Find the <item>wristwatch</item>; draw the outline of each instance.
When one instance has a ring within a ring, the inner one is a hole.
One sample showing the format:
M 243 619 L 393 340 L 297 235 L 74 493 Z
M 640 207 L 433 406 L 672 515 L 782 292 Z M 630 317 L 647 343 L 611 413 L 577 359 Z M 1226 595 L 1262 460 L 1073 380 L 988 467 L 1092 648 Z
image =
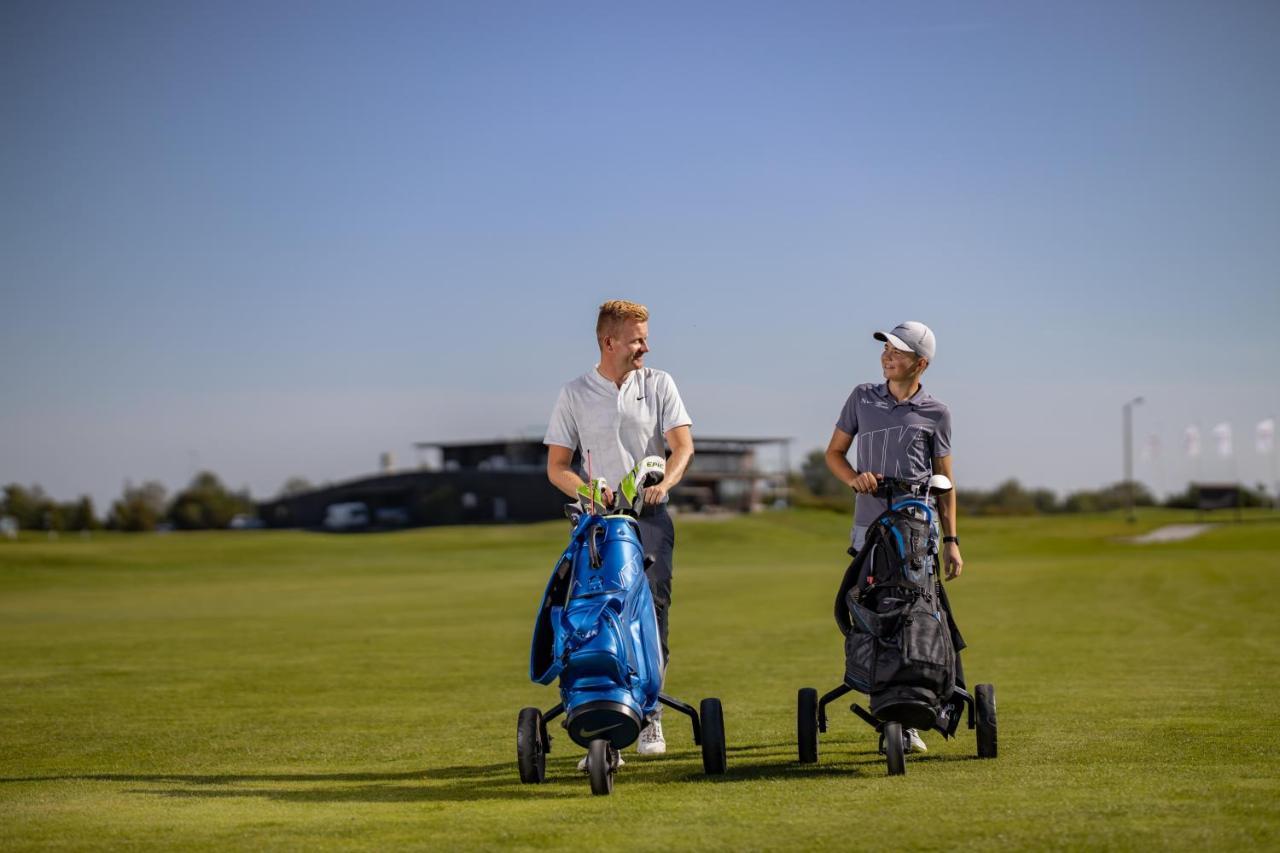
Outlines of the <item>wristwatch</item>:
M 960 541 L 958 536 L 944 536 L 941 540 L 945 543 L 953 543 L 959 545 Z

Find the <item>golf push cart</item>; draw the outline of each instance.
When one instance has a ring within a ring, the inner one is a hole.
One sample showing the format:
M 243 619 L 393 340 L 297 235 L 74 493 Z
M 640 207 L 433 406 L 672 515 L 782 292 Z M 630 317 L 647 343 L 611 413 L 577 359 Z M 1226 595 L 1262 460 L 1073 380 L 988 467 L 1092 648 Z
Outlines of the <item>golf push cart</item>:
M 820 697 L 813 687 L 799 690 L 797 727 L 799 762 L 814 763 L 818 760 L 818 734 L 827 732 L 827 705 L 852 691 L 869 694 L 869 710 L 854 702 L 849 709 L 880 734 L 880 751 L 886 756 L 888 775 L 905 774 L 906 728 L 937 731 L 947 738 L 953 737 L 965 713 L 969 729 L 976 729 L 978 757 L 997 757 L 996 707 L 993 684 L 978 684 L 972 695 L 956 682 L 963 640 L 955 629 L 939 572 L 937 533 L 928 499 L 931 492 L 947 492 L 953 487 L 947 476 L 935 475 L 923 483 L 884 477 L 875 492 L 890 505 L 868 528 L 865 543 L 846 572 L 835 600 L 835 619 L 845 637 L 846 669 L 844 682 Z
M 659 703 L 690 717 L 694 743 L 700 745 L 706 774 L 723 774 L 727 765 L 722 706 L 718 698 L 703 699 L 698 710 L 660 692 L 663 679 L 663 664 L 657 620 L 645 569 L 650 562 L 645 556 L 636 519 L 642 513 L 644 488 L 662 482 L 666 465 L 660 457 L 646 457 L 625 477 L 615 493 L 613 508 L 603 506 L 604 481 L 599 478 L 579 487 L 579 501 L 565 507 L 572 527 L 569 544 L 555 565 L 537 613 L 530 655 L 530 678 L 536 683 L 549 684 L 558 678 L 561 702 L 545 712 L 529 706 L 518 713 L 517 754 L 520 779 L 525 783 L 541 783 L 546 777 L 546 754 L 552 749 L 546 723 L 560 716 L 571 740 L 587 749 L 587 770 L 593 795 L 611 794 L 620 750 L 635 742 L 644 726 L 658 715 Z

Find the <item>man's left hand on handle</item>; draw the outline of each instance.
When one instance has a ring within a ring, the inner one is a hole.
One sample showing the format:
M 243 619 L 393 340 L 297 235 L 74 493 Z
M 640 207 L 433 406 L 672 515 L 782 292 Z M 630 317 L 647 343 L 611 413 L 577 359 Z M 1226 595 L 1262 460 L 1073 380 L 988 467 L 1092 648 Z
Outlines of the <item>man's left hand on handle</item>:
M 644 491 L 644 503 L 645 507 L 654 506 L 663 502 L 666 498 L 669 492 L 670 487 L 662 483 L 652 486 L 646 487 Z

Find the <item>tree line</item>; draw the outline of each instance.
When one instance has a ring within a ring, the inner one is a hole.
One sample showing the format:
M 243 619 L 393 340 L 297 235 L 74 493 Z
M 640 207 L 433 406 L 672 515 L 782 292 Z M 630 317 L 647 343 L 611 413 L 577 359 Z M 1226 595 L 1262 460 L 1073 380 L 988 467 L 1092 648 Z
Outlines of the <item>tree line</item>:
M 148 481 L 136 486 L 127 482 L 120 497 L 113 502 L 104 518 L 98 518 L 92 498 L 86 495 L 74 501 L 63 503 L 51 499 L 38 484 L 27 487 L 14 483 L 5 486 L 0 504 L 0 515 L 14 518 L 21 529 L 49 531 L 88 531 L 104 529 L 124 531 L 151 531 L 165 524 L 175 529 L 190 530 L 226 528 L 237 515 L 256 515 L 256 506 L 247 489 L 236 491 L 229 490 L 213 472 L 203 470 L 193 478 L 187 487 L 170 497 L 161 482 Z M 302 490 L 303 481 L 295 477 L 286 484 L 286 489 Z
M 1045 513 L 1064 513 L 1105 512 L 1127 507 L 1130 484 L 1132 488 L 1134 505 L 1139 507 L 1162 506 L 1174 508 L 1195 509 L 1199 499 L 1198 487 L 1191 483 L 1184 491 L 1160 501 L 1143 484 L 1118 482 L 1097 490 L 1078 490 L 1062 496 L 1047 488 L 1027 488 L 1015 479 L 1010 479 L 989 490 L 963 488 L 957 489 L 957 510 L 963 515 L 1029 515 Z M 826 465 L 823 450 L 816 450 L 807 455 L 793 483 L 793 504 L 848 511 L 852 503 L 851 490 L 832 475 Z M 1256 489 L 1241 488 L 1242 507 L 1271 506 L 1264 487 L 1260 484 Z
M 71 502 L 58 502 L 48 496 L 38 484 L 27 487 L 14 483 L 4 486 L 0 502 L 0 517 L 13 517 L 21 529 L 48 531 L 88 531 L 104 529 L 123 531 L 152 531 L 163 525 L 179 530 L 226 529 L 237 515 L 256 516 L 256 506 L 247 489 L 232 492 L 213 471 L 202 471 L 183 489 L 170 497 L 163 484 L 151 480 L 136 486 L 129 482 L 101 519 L 90 496 L 85 495 Z M 1127 507 L 1128 487 L 1123 481 L 1095 490 L 1077 490 L 1062 497 L 1046 488 L 1028 488 L 1011 478 L 990 490 L 962 488 L 957 491 L 958 510 L 964 515 L 1028 515 L 1046 513 L 1104 512 Z M 853 501 L 849 490 L 826 467 L 823 450 L 816 450 L 807 455 L 798 474 L 792 475 L 793 504 L 848 512 Z M 1195 484 L 1159 502 L 1144 485 L 1132 483 L 1134 505 L 1195 509 L 1199 497 Z M 1240 490 L 1243 507 L 1272 505 L 1263 485 Z M 291 477 L 280 489 L 281 498 L 312 490 L 312 484 L 302 477 Z

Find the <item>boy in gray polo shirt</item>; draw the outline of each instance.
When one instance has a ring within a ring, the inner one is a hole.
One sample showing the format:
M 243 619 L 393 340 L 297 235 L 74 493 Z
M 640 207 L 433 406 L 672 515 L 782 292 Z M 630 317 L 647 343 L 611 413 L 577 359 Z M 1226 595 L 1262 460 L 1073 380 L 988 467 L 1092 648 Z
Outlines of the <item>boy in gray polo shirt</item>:
M 643 366 L 648 347 L 647 307 L 618 299 L 601 305 L 597 321 L 598 365 L 563 386 L 555 405 L 544 442 L 548 447 L 547 478 L 566 495 L 575 500 L 585 472 L 573 470 L 574 451 L 580 452 L 584 467 L 589 451 L 592 477 L 603 478 L 612 488 L 645 456 L 663 456 L 666 446 L 671 448 L 662 483 L 645 489 L 643 514 L 637 519 L 645 554 L 654 559 L 646 571 L 655 606 L 665 667 L 668 656 L 668 610 L 670 605 L 675 531 L 666 507 L 669 492 L 682 478 L 694 453 L 690 419 L 673 380 L 665 372 Z M 642 755 L 662 754 L 666 749 L 659 718 L 641 732 L 637 750 Z M 612 503 L 612 493 L 605 493 L 606 503 Z
M 919 379 L 936 354 L 935 334 L 924 324 L 909 320 L 889 332 L 875 332 L 874 339 L 885 342 L 880 361 L 885 383 L 867 383 L 856 386 L 843 406 L 824 457 L 829 470 L 857 493 L 851 554 L 862 548 L 868 527 L 888 506 L 873 494 L 882 476 L 920 482 L 938 472 L 952 479 L 950 409 L 924 391 Z M 963 568 L 957 527 L 954 489 L 934 499 L 943 536 L 941 560 L 947 579 L 958 578 Z M 925 751 L 926 747 L 915 730 L 908 730 L 913 751 Z M 847 454 L 857 437 L 856 465 L 850 465 Z

